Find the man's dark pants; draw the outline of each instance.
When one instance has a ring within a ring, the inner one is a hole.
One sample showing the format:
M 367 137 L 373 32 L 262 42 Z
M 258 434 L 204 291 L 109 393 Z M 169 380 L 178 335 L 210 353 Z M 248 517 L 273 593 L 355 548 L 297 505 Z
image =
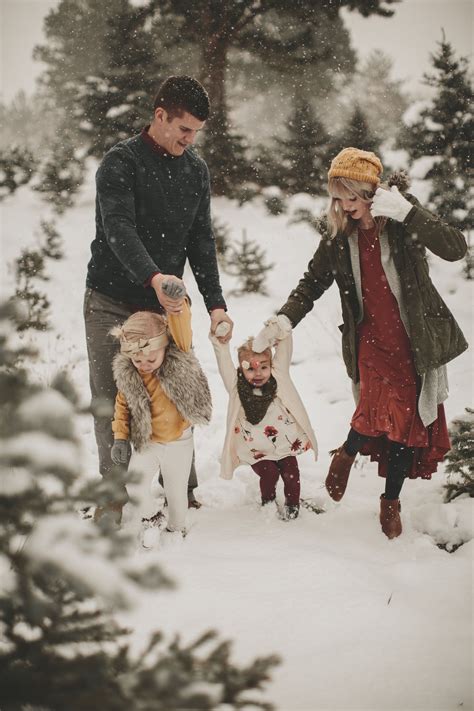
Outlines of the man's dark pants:
M 118 468 L 111 460 L 111 450 L 114 440 L 111 424 L 117 390 L 112 373 L 112 361 L 119 348 L 118 340 L 109 334 L 114 326 L 120 325 L 136 310 L 126 304 L 114 300 L 96 290 L 87 287 L 84 302 L 84 312 L 91 395 L 91 405 L 94 416 L 95 435 L 98 449 L 100 475 L 106 478 L 117 472 Z M 188 500 L 194 500 L 193 490 L 198 485 L 193 457 L 188 487 Z M 127 492 L 123 491 L 123 502 L 127 500 Z M 120 469 L 124 474 L 129 463 Z

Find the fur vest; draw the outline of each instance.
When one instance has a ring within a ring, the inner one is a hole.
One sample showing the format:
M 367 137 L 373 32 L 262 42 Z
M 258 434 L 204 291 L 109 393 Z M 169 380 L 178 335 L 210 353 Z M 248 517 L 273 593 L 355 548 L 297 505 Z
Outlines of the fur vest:
M 169 344 L 164 361 L 154 374 L 159 381 L 164 393 L 176 407 L 181 416 L 192 424 L 208 424 L 211 418 L 212 406 L 211 395 L 207 379 L 194 353 L 181 351 L 173 342 Z M 137 452 L 150 442 L 152 431 L 152 425 L 149 395 L 139 373 L 129 358 L 119 353 L 113 359 L 113 373 L 117 388 L 124 394 L 130 413 L 130 439 Z

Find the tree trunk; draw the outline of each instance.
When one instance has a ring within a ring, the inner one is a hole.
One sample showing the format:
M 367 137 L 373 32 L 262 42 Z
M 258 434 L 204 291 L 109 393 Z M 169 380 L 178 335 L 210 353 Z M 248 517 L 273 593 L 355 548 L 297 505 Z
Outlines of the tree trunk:
M 226 107 L 225 73 L 227 61 L 227 55 L 229 47 L 229 38 L 217 34 L 210 37 L 203 47 L 201 63 L 201 81 L 206 88 L 209 94 L 211 102 L 212 115 L 226 116 L 227 112 Z
M 204 136 L 203 153 L 211 174 L 212 191 L 216 195 L 223 195 L 227 193 L 229 176 L 225 166 L 226 161 L 222 157 L 232 155 L 232 142 L 229 130 L 226 100 L 225 77 L 229 44 L 228 37 L 216 33 L 209 38 L 202 51 L 201 81 L 209 93 L 211 104 L 211 113 Z

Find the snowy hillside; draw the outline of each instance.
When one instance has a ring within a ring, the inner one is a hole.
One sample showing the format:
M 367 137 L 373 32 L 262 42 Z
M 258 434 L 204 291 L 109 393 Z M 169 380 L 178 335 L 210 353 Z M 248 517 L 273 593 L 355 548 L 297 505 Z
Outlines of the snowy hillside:
M 320 515 L 303 508 L 299 520 L 288 522 L 268 518 L 259 510 L 258 480 L 249 467 L 242 467 L 231 482 L 218 479 L 218 459 L 224 436 L 226 398 L 208 338 L 209 319 L 190 272 L 184 278 L 193 300 L 193 329 L 196 352 L 210 380 L 215 410 L 209 427 L 196 429 L 197 472 L 201 483 L 196 495 L 205 506 L 190 515 L 191 530 L 182 547 L 153 552 L 179 584 L 177 591 L 144 596 L 138 610 L 122 621 L 134 628 L 137 648 L 156 627 L 189 640 L 211 626 L 235 642 L 235 654 L 240 660 L 275 652 L 283 657 L 267 693 L 280 711 L 447 711 L 472 708 L 471 666 L 472 658 L 472 500 L 461 498 L 450 504 L 442 504 L 442 470 L 430 481 L 407 481 L 401 495 L 404 532 L 400 538 L 389 542 L 381 532 L 378 520 L 379 497 L 384 488 L 373 464 L 359 458 L 350 480 L 346 496 L 340 504 L 332 503 L 323 489 L 331 449 L 343 443 L 353 409 L 352 393 L 340 352 L 340 306 L 335 285 L 294 331 L 293 379 L 304 400 L 319 441 L 320 457 L 316 464 L 309 453 L 299 459 L 302 476 L 302 497 L 310 498 L 327 511 Z M 88 373 L 82 315 L 82 304 L 86 267 L 94 226 L 94 193 L 92 176 L 79 196 L 76 206 L 56 222 L 64 241 L 65 259 L 47 266 L 52 279 L 45 286 L 52 303 L 52 332 L 33 336 L 43 353 L 36 376 L 47 383 L 59 368 L 70 370 L 85 405 L 88 400 Z M 233 350 L 282 304 L 304 270 L 316 246 L 318 237 L 307 225 L 287 223 L 294 209 L 315 204 L 302 194 L 290 200 L 290 214 L 270 217 L 259 200 L 241 207 L 223 197 L 213 201 L 214 214 L 231 229 L 233 240 L 240 240 L 244 228 L 249 239 L 257 241 L 274 267 L 267 279 L 268 296 L 252 295 L 228 298 L 229 313 L 235 322 Z M 11 264 L 23 246 L 31 245 L 40 219 L 49 215 L 37 196 L 24 187 L 3 203 L 2 271 L 0 281 L 6 294 L 12 290 Z M 446 263 L 433 256 L 429 258 L 434 281 L 472 344 L 472 286 L 461 276 L 462 263 Z M 446 405 L 448 422 L 472 403 L 471 349 L 449 365 L 450 397 Z M 83 421 L 84 476 L 95 476 L 97 470 L 92 418 Z M 233 289 L 236 279 L 222 274 L 224 294 Z M 450 555 L 436 544 L 456 545 L 469 540 Z

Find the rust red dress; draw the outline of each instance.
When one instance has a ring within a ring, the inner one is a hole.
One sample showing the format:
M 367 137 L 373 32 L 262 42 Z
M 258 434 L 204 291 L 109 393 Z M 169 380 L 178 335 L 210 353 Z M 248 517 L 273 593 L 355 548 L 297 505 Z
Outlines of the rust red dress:
M 450 444 L 443 405 L 439 405 L 437 419 L 425 428 L 416 409 L 422 381 L 416 372 L 409 338 L 401 319 L 398 304 L 389 286 L 381 262 L 380 244 L 376 227 L 370 230 L 359 230 L 358 236 L 364 317 L 358 328 L 358 362 L 360 378 L 360 399 L 351 422 L 351 427 L 360 434 L 375 438 L 364 445 L 361 453 L 378 462 L 378 475 L 386 476 L 390 441 L 400 442 L 416 450 L 409 477 L 430 479 L 442 459 L 450 448 Z

